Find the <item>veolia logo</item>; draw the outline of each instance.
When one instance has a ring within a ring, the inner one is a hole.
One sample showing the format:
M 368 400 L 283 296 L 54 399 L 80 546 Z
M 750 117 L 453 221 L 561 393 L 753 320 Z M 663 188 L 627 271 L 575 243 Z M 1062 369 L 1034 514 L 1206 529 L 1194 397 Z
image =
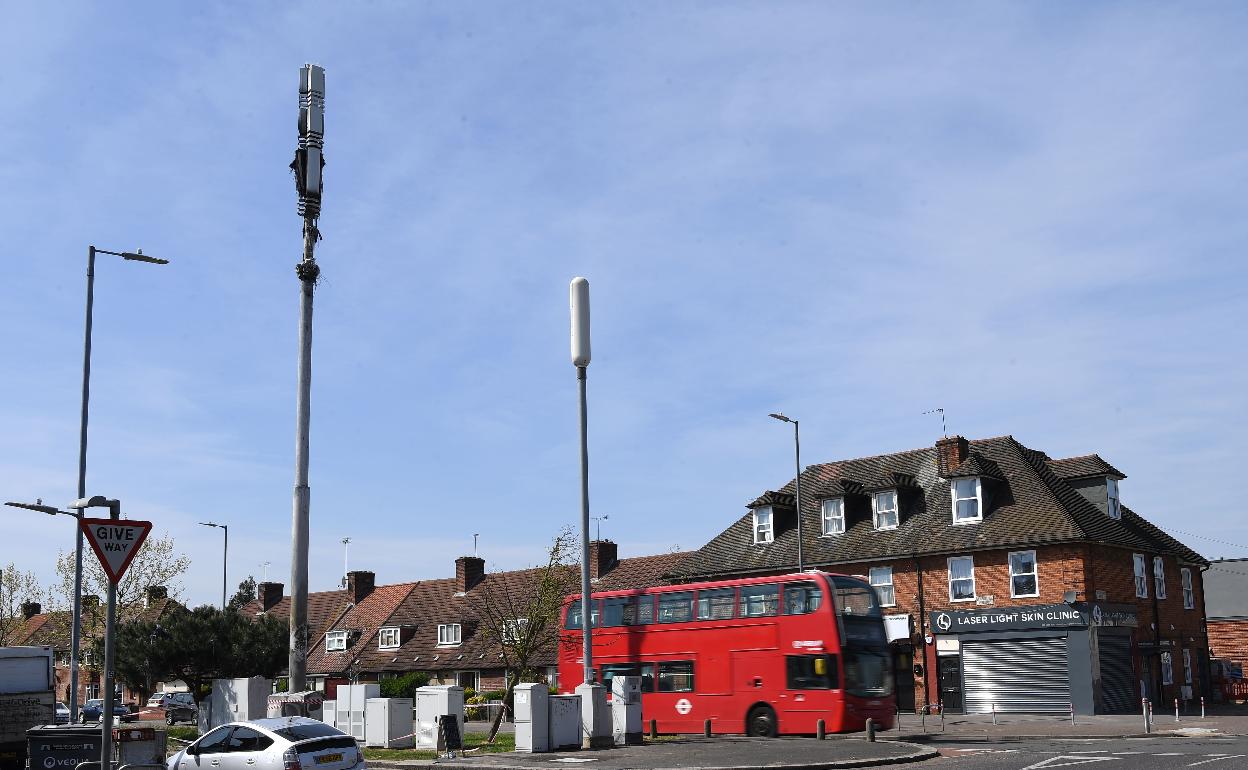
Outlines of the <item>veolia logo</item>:
M 940 631 L 948 631 L 952 625 L 952 619 L 947 613 L 939 613 L 936 617 L 936 624 Z

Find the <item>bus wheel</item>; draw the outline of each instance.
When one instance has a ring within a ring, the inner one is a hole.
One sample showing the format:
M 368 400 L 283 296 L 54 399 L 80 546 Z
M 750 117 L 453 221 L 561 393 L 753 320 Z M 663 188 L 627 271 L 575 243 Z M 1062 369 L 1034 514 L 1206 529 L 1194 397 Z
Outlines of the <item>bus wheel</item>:
M 775 737 L 777 733 L 777 722 L 775 713 L 771 707 L 765 705 L 756 707 L 750 711 L 746 721 L 746 735 L 757 737 Z

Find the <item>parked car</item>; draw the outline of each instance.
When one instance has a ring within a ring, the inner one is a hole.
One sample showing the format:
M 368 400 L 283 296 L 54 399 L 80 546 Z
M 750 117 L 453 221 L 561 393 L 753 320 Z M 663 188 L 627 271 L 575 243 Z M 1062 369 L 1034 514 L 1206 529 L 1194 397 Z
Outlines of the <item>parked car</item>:
M 62 702 L 57 702 L 55 706 L 55 724 L 68 724 L 71 720 L 71 714 L 69 708 Z
M 278 770 L 366 770 L 363 754 L 354 738 L 320 721 L 304 717 L 281 717 L 229 723 L 212 730 L 168 759 L 166 770 L 258 770 L 263 767 Z
M 80 722 L 98 722 L 102 720 L 103 704 L 103 699 L 88 699 L 80 710 Z M 129 722 L 136 720 L 137 714 L 131 712 L 129 708 L 118 700 L 114 700 L 113 711 L 114 720 L 120 722 Z
M 165 721 L 169 726 L 179 722 L 196 722 L 198 710 L 191 694 L 186 692 L 176 692 L 174 693 L 157 693 L 152 695 L 142 712 L 141 716 L 145 719 L 157 719 Z

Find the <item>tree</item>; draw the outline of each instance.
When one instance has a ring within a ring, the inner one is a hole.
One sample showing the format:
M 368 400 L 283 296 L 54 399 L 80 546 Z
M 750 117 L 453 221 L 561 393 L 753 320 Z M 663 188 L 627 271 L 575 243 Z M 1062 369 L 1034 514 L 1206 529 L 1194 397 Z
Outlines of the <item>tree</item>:
M 172 537 L 166 534 L 158 537 L 149 536 L 144 542 L 117 587 L 117 617 L 119 622 L 134 620 L 143 611 L 147 588 L 154 586 L 165 586 L 171 599 L 179 599 L 183 593 L 179 580 L 189 567 L 190 559 L 185 554 L 177 553 Z M 55 609 L 68 609 L 73 607 L 75 560 L 73 552 L 60 552 L 55 565 L 57 580 L 48 594 L 49 602 Z M 95 594 L 102 602 L 108 591 L 109 580 L 90 546 L 84 544 L 82 584 L 82 593 L 86 595 Z
M 206 605 L 190 610 L 176 608 L 160 622 L 132 621 L 118 625 L 116 632 L 115 673 L 118 680 L 147 695 L 155 682 L 168 679 L 180 679 L 185 682 L 198 703 L 208 694 L 208 685 L 212 679 L 260 676 L 274 678 L 287 663 L 288 635 L 286 621 L 268 616 L 247 619 L 240 613 Z M 103 639 L 96 639 L 95 654 L 98 660 L 103 660 Z
M 41 602 L 44 591 L 34 573 L 18 569 L 11 561 L 0 573 L 0 647 L 9 645 L 25 624 L 23 605 L 28 602 Z
M 578 574 L 574 567 L 579 545 L 570 528 L 564 528 L 553 538 L 544 566 L 516 573 L 500 573 L 488 576 L 479 588 L 470 593 L 469 605 L 479 622 L 477 633 L 498 646 L 508 673 L 504 702 L 511 703 L 515 685 L 522 681 L 536 679 L 538 675 L 531 662 L 556 644 L 561 610 L 565 596 L 579 591 Z M 503 715 L 501 708 L 492 725 L 488 740 L 493 743 Z
M 227 609 L 231 611 L 237 611 L 257 598 L 257 584 L 253 576 L 249 575 L 245 580 L 240 583 L 236 592 L 230 599 L 227 604 Z

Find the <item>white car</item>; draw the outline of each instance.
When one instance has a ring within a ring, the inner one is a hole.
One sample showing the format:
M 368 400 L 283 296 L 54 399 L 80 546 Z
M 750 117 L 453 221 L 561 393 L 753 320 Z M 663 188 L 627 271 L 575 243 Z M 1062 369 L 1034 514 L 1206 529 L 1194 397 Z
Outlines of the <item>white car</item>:
M 354 738 L 320 721 L 304 717 L 281 717 L 229 723 L 216 728 L 167 759 L 167 770 L 365 770 L 364 756 Z

